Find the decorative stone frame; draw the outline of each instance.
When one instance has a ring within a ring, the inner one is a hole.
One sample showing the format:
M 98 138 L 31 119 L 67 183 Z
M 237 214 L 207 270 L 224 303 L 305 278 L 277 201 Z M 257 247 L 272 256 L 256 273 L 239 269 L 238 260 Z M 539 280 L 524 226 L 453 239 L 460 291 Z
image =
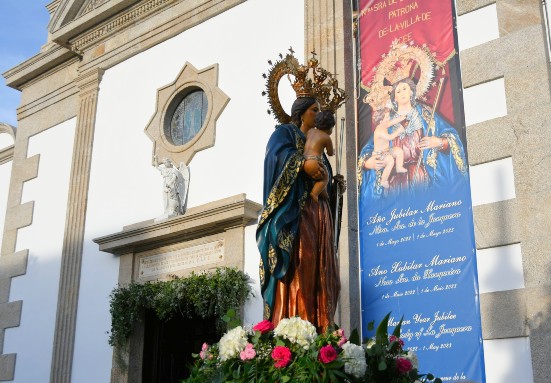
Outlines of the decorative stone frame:
M 10 145 L 6 147 L 0 147 L 0 165 L 8 162 L 12 160 L 14 148 L 15 140 L 16 128 L 10 125 L 4 123 L 0 123 L 0 134 L 7 134 L 11 136 L 14 140 L 14 144 Z
M 234 267 L 240 270 L 244 269 L 245 227 L 256 223 L 262 206 L 247 199 L 245 194 L 242 194 L 188 209 L 185 215 L 158 222 L 152 220 L 125 226 L 121 232 L 94 239 L 100 250 L 120 256 L 119 277 L 119 286 L 126 286 L 132 282 L 141 283 L 152 279 L 139 277 L 140 258 L 155 253 L 165 253 L 213 241 L 224 241 L 224 255 L 221 260 L 196 267 L 169 273 L 181 276 L 188 275 L 192 272 L 199 272 L 218 267 Z M 137 322 L 125 350 L 114 350 L 111 382 L 121 383 L 142 382 L 144 330 L 143 322 Z M 118 355 L 129 368 L 123 369 L 118 367 Z M 157 279 L 169 278 L 167 274 Z
M 203 69 L 199 70 L 187 62 L 174 82 L 158 89 L 156 111 L 144 131 L 154 143 L 153 154 L 160 159 L 168 158 L 174 163 L 184 162 L 187 166 L 197 152 L 215 146 L 216 121 L 229 101 L 229 97 L 218 88 L 218 63 Z M 204 123 L 199 132 L 188 142 L 180 146 L 172 144 L 165 133 L 165 127 L 170 121 L 175 110 L 184 97 L 192 91 L 200 88 L 205 94 L 208 101 L 208 107 Z

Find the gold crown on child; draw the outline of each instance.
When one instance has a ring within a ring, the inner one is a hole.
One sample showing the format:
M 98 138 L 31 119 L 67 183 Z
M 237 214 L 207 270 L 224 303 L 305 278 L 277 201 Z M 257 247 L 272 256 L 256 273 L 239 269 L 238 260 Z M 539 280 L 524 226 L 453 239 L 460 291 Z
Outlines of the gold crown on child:
M 312 54 L 312 58 L 304 65 L 299 64 L 298 60 L 293 56 L 294 52 L 291 47 L 285 57 L 280 53 L 278 61 L 274 63 L 270 60 L 267 61 L 271 66 L 267 74 L 262 74 L 266 81 L 266 90 L 262 92 L 263 96 L 267 95 L 270 108 L 267 114 L 273 114 L 280 123 L 287 123 L 291 121 L 291 117 L 284 110 L 279 99 L 278 88 L 280 79 L 286 74 L 296 94 L 296 98 L 305 97 L 313 97 L 319 102 L 322 110 L 329 110 L 334 113 L 346 101 L 347 96 L 344 90 L 338 87 L 338 81 L 332 73 L 319 66 L 315 51 Z M 292 75 L 295 79 L 290 79 Z

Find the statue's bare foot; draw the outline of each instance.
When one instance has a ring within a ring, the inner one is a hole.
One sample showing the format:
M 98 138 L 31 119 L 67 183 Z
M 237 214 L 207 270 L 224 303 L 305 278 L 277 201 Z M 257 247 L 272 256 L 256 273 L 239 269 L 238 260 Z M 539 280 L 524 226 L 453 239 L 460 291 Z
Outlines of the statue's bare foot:
M 384 188 L 389 188 L 389 182 L 387 181 L 381 181 L 381 186 Z
M 396 172 L 399 173 L 407 173 L 407 169 L 403 167 L 400 167 L 396 166 Z

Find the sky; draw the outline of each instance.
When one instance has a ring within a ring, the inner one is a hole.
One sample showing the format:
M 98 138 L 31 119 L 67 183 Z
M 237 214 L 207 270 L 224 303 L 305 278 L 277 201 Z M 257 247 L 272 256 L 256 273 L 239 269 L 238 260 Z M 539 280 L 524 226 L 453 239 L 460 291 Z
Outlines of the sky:
M 53 0 L 0 0 L 0 75 L 37 54 L 41 46 L 47 42 L 47 26 L 49 19 L 49 14 L 45 6 Z M 20 102 L 20 92 L 6 86 L 4 77 L 0 77 L 0 121 L 17 127 L 16 110 Z

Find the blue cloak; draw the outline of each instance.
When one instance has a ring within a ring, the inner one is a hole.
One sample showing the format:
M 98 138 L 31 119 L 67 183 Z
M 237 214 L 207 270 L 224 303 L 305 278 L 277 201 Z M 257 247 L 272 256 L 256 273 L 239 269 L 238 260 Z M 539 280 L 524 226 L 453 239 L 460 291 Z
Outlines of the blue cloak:
M 271 318 L 271 313 L 274 303 L 277 280 L 285 276 L 288 269 L 298 231 L 300 215 L 313 184 L 312 180 L 302 171 L 304 146 L 306 138 L 303 132 L 294 124 L 278 125 L 268 142 L 265 156 L 263 193 L 264 205 L 259 220 L 256 236 L 261 258 L 259 269 L 262 295 L 264 299 L 264 318 Z M 327 157 L 323 154 L 323 159 L 329 174 L 329 179 L 332 179 L 331 169 Z M 332 195 L 330 182 L 328 188 L 329 195 Z

